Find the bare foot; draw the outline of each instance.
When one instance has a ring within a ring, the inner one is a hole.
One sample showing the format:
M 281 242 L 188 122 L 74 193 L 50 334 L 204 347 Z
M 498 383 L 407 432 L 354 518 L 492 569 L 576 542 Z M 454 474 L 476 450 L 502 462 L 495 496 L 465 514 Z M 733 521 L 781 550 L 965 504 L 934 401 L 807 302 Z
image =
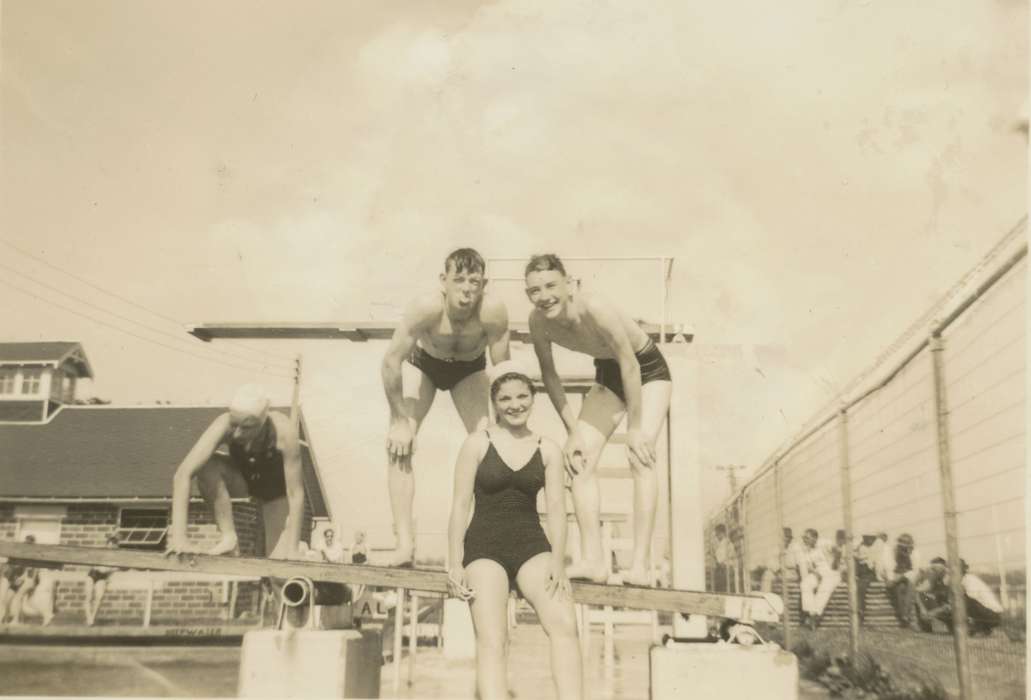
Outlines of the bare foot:
M 639 568 L 635 567 L 625 571 L 622 573 L 623 585 L 630 585 L 648 587 L 654 586 L 654 582 L 653 578 L 648 570 L 644 568 Z
M 235 553 L 238 545 L 238 541 L 236 533 L 223 535 L 219 542 L 211 548 L 208 552 L 209 555 L 221 555 L 229 553 Z
M 603 562 L 584 559 L 568 566 L 566 570 L 567 576 L 570 580 L 576 579 L 583 580 L 588 580 L 597 583 L 605 583 L 609 575 L 608 567 Z
M 413 568 L 414 564 L 414 545 L 410 543 L 405 545 L 399 544 L 397 547 L 393 556 L 389 561 L 388 566 L 396 568 Z

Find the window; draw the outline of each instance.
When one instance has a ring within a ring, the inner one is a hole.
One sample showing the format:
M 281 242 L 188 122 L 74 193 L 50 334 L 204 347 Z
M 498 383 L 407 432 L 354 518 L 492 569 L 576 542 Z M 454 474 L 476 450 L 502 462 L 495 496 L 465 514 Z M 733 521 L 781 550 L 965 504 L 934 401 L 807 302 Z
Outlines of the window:
M 14 370 L 0 370 L 0 395 L 10 395 L 14 393 L 15 379 L 16 374 Z
M 24 395 L 34 395 L 39 394 L 42 371 L 37 369 L 24 369 L 22 372 L 22 384 L 21 393 Z
M 163 549 L 165 537 L 169 526 L 169 512 L 166 508 L 154 509 L 133 509 L 125 508 L 120 511 L 118 532 L 119 546 L 136 549 Z
M 15 506 L 14 517 L 18 525 L 15 535 L 16 541 L 23 542 L 28 535 L 34 536 L 36 544 L 60 544 L 61 522 L 66 513 L 66 508 L 62 506 L 32 506 Z

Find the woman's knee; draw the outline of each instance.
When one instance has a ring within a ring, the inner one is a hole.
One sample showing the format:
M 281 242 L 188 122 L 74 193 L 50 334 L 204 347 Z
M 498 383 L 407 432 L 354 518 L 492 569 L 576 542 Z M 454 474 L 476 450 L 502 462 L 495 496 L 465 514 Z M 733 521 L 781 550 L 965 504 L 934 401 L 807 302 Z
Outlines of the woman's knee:
M 477 653 L 490 657 L 494 657 L 503 658 L 508 648 L 508 642 L 507 633 L 490 632 L 485 634 L 477 634 L 476 644 L 477 648 Z
M 558 638 L 575 638 L 577 635 L 577 628 L 575 614 L 571 606 L 562 606 L 552 612 L 548 617 L 548 623 L 544 628 L 549 637 Z
M 213 457 L 198 470 L 195 476 L 198 488 L 203 492 L 210 492 L 217 487 L 218 483 L 223 480 L 221 461 L 217 457 Z

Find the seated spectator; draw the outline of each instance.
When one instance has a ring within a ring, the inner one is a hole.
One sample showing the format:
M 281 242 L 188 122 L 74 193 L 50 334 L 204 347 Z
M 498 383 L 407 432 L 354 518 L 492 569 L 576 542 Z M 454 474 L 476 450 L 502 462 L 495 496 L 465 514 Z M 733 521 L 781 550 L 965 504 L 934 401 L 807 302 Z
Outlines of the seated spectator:
M 771 552 L 763 567 L 760 584 L 760 590 L 764 592 L 771 592 L 775 581 L 779 578 L 784 581 L 798 580 L 798 556 L 799 542 L 793 539 L 793 533 L 791 527 L 784 527 L 783 532 L 783 544 L 782 549 Z
M 961 580 L 964 593 L 969 632 L 971 636 L 985 635 L 990 636 L 993 630 L 1000 625 L 1003 608 L 994 592 L 984 581 L 974 574 L 970 573 L 967 563 L 961 559 L 961 568 L 963 575 Z
M 713 592 L 727 592 L 729 588 L 728 574 L 731 556 L 730 543 L 727 538 L 727 532 L 724 524 L 717 524 L 714 529 L 713 553 L 715 561 L 713 573 Z
M 919 628 L 925 632 L 933 632 L 933 626 L 932 621 L 936 619 L 944 623 L 947 628 L 951 631 L 953 627 L 951 603 L 951 597 L 947 577 L 947 564 L 945 559 L 941 557 L 934 557 L 928 567 L 921 570 L 914 584 L 915 598 Z
M 882 554 L 879 540 L 876 535 L 864 534 L 861 542 L 855 550 L 855 556 L 858 614 L 861 622 L 865 617 L 866 596 L 869 586 L 877 577 L 878 563 Z
M 351 548 L 351 560 L 353 564 L 365 564 L 368 560 L 368 546 L 365 541 L 365 532 L 361 530 L 356 530 L 354 536 L 354 541 Z
M 802 542 L 793 538 L 793 533 L 791 528 L 785 527 L 783 531 L 784 537 L 784 542 L 785 558 L 783 568 L 783 574 L 787 575 L 788 579 L 798 581 L 801 579 L 801 565 L 803 558 L 804 550 L 804 546 Z
M 88 571 L 87 576 L 86 605 L 86 625 L 93 626 L 110 578 L 118 567 L 100 566 L 95 566 Z M 117 549 L 119 542 L 117 535 L 109 534 L 105 541 L 106 547 Z
M 906 532 L 898 536 L 895 547 L 886 551 L 882 566 L 886 580 L 886 588 L 892 603 L 900 628 L 910 629 L 912 625 L 912 617 L 915 606 L 915 597 L 914 584 L 919 575 L 921 562 L 912 536 Z
M 800 568 L 801 577 L 800 586 L 802 609 L 802 624 L 808 623 L 811 629 L 815 630 L 820 624 L 823 612 L 834 590 L 840 582 L 840 574 L 831 567 L 831 558 L 828 544 L 820 541 L 818 532 L 811 528 L 806 530 L 803 536 L 803 547 Z
M 331 528 L 326 528 L 323 532 L 323 542 L 320 548 L 323 560 L 330 563 L 344 563 L 344 550 L 342 546 L 335 538 L 335 531 Z
M 0 624 L 6 623 L 8 616 L 9 606 L 14 594 L 14 590 L 15 572 L 12 564 L 5 559 L 0 566 Z
M 835 537 L 835 542 L 830 548 L 831 565 L 832 569 L 838 572 L 841 579 L 844 580 L 847 574 L 847 557 L 851 549 L 849 546 L 845 530 L 843 529 L 837 529 Z
M 10 604 L 10 615 L 12 624 L 21 624 L 22 614 L 31 615 L 40 615 L 43 619 L 43 624 L 48 625 L 53 619 L 52 581 L 48 577 L 45 589 L 40 592 L 46 594 L 38 605 L 32 602 L 31 598 L 42 581 L 39 569 L 13 560 L 8 564 L 13 564 L 15 571 L 14 583 L 12 587 L 14 594 Z M 31 544 L 35 543 L 35 538 L 32 534 L 25 537 L 25 543 Z

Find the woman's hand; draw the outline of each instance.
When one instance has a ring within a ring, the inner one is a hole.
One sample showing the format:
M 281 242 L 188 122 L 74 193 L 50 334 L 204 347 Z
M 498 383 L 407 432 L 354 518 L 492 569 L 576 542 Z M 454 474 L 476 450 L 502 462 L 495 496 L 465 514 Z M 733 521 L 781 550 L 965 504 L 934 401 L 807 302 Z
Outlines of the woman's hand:
M 560 594 L 566 597 L 571 597 L 571 585 L 566 573 L 566 568 L 564 562 L 553 559 L 553 562 L 550 568 L 549 577 L 546 586 L 546 591 L 553 596 Z
M 450 596 L 458 598 L 464 601 L 470 601 L 474 596 L 474 591 L 467 586 L 464 567 L 460 566 L 449 567 L 448 574 L 448 591 Z

